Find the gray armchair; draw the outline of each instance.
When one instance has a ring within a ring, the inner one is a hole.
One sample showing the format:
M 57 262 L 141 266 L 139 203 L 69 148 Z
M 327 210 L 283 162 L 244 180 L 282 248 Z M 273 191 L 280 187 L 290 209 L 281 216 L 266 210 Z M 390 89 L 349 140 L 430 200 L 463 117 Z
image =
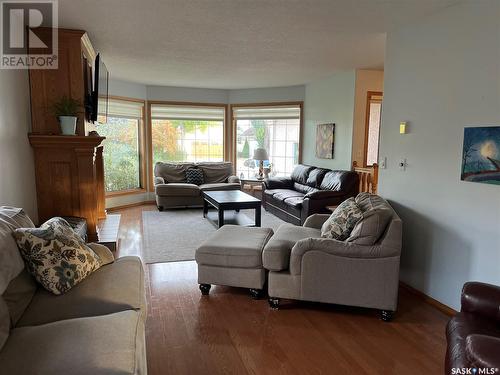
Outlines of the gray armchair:
M 269 271 L 269 302 L 272 308 L 278 308 L 280 298 L 330 303 L 380 309 L 382 313 L 382 319 L 388 321 L 397 307 L 402 229 L 402 222 L 387 202 L 378 196 L 362 193 L 355 198 L 364 213 L 364 218 L 358 223 L 350 238 L 344 242 L 320 237 L 321 225 L 329 218 L 329 214 L 316 214 L 307 218 L 302 228 L 285 223 L 279 228 L 263 250 L 263 266 Z

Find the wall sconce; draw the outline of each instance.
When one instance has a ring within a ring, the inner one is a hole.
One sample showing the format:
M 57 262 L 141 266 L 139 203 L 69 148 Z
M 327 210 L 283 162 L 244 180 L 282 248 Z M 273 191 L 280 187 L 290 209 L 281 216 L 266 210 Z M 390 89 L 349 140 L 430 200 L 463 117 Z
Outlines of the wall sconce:
M 399 133 L 402 134 L 406 134 L 407 128 L 407 122 L 400 122 Z

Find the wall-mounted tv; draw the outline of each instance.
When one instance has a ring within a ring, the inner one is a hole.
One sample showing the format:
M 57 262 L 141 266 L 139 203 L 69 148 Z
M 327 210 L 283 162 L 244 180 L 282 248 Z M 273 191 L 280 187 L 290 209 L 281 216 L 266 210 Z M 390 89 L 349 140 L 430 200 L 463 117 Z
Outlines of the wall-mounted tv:
M 108 113 L 108 95 L 109 77 L 109 73 L 100 55 L 101 54 L 97 54 L 94 65 L 93 89 L 92 94 L 92 110 L 91 121 L 98 121 L 98 116 L 102 116 L 101 118 L 101 122 L 106 122 Z

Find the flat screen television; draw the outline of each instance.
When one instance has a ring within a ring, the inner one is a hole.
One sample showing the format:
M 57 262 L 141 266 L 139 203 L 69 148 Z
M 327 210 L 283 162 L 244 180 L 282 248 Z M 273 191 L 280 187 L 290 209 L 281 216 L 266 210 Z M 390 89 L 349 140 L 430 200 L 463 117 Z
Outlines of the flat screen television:
M 100 55 L 101 54 L 97 54 L 94 65 L 94 70 L 92 98 L 92 112 L 91 121 L 97 121 L 99 115 L 103 116 L 102 122 L 106 122 L 108 113 L 108 95 L 109 77 L 109 73 Z

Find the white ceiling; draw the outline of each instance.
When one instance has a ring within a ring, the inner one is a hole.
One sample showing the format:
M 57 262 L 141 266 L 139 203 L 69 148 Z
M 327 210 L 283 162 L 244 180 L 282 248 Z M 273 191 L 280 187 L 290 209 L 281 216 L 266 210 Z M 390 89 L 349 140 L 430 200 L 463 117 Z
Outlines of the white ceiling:
M 385 33 L 392 28 L 413 22 L 457 2 L 456 0 L 72 0 L 59 0 L 59 27 L 87 30 L 97 52 L 101 52 L 112 77 L 145 84 L 229 89 L 282 86 L 302 84 L 321 78 L 341 69 L 363 68 L 382 69 L 384 64 Z

